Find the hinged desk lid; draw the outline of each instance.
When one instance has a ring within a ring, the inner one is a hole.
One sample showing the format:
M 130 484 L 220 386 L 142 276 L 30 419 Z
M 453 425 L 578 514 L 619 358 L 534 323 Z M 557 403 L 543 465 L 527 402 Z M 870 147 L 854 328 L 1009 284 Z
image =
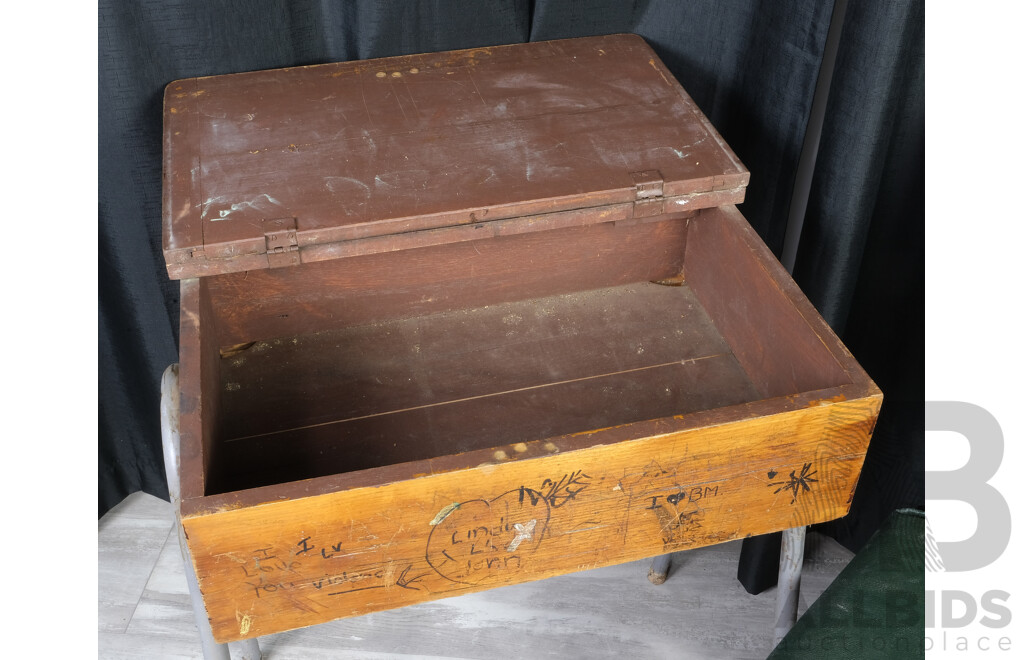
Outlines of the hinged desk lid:
M 749 174 L 646 43 L 634 35 L 616 35 L 342 63 L 181 80 L 166 87 L 164 111 L 164 253 L 172 279 L 279 266 L 453 240 L 466 240 L 470 228 L 512 231 L 642 217 L 742 201 Z

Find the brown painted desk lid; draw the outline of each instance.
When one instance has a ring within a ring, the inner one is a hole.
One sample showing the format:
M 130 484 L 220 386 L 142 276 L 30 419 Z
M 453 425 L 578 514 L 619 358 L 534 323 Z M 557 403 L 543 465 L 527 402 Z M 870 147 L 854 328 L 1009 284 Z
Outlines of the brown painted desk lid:
M 483 235 L 639 217 L 742 201 L 748 172 L 640 36 L 614 35 L 188 79 L 171 83 L 166 89 L 164 111 L 164 250 L 170 276 L 175 279 L 277 266 L 469 238 L 470 229 L 484 229 Z

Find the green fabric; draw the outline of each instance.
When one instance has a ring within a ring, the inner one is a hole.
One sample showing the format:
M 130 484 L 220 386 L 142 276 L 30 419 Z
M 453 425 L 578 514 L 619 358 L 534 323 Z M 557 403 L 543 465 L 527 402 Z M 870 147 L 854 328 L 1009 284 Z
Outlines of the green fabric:
M 768 660 L 816 659 L 850 660 L 899 658 L 905 660 L 924 657 L 924 513 L 916 510 L 895 511 L 823 594 L 812 605 L 772 653 Z

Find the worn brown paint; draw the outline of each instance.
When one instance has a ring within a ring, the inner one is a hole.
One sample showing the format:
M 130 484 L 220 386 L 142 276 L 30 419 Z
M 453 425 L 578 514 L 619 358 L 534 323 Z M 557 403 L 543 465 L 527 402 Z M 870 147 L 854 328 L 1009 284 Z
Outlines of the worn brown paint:
M 302 268 L 263 269 L 208 278 L 212 303 L 217 309 L 224 344 L 238 344 L 256 339 L 272 339 L 362 324 L 652 280 L 675 275 L 682 269 L 687 221 L 670 216 L 660 222 L 622 227 L 612 222 L 376 254 L 304 264 Z
M 775 259 L 733 206 L 708 210 L 690 223 L 684 271 L 687 281 L 723 335 L 735 348 L 736 356 L 764 397 L 772 397 L 850 382 L 838 358 L 846 351 L 825 324 L 814 320 L 819 315 L 789 278 L 776 270 L 776 278 L 766 277 L 766 271 Z
M 181 279 L 181 515 L 214 634 L 223 642 L 831 519 L 848 511 L 882 395 L 732 204 L 742 201 L 747 172 L 642 39 L 630 34 L 185 80 L 172 85 L 165 99 L 164 245 L 170 276 Z
M 164 251 L 172 278 L 259 269 L 268 265 L 265 222 L 293 218 L 297 227 L 296 251 L 303 261 L 391 249 L 397 242 L 454 240 L 445 234 L 410 237 L 408 233 L 447 228 L 449 235 L 462 226 L 520 218 L 516 231 L 542 231 L 546 215 L 589 209 L 561 219 L 576 224 L 592 222 L 602 214 L 631 217 L 636 197 L 635 171 L 655 171 L 661 176 L 666 213 L 741 201 L 749 174 L 642 39 L 631 34 L 497 47 L 487 52 L 423 55 L 185 80 L 172 83 L 165 97 Z M 397 80 L 375 76 L 381 71 L 420 71 Z

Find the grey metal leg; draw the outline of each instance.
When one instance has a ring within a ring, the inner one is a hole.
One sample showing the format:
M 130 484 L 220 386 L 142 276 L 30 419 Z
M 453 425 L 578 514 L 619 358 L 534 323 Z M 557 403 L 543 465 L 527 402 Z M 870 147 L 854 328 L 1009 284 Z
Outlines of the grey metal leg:
M 801 526 L 783 531 L 782 539 L 778 585 L 775 613 L 774 642 L 777 646 L 796 622 L 800 583 L 803 561 L 806 527 Z
M 648 578 L 650 582 L 656 585 L 663 584 L 666 580 L 671 564 L 671 553 L 668 553 L 654 558 L 648 574 Z
M 219 644 L 214 641 L 206 610 L 199 591 L 197 580 L 187 547 L 184 542 L 181 525 L 178 525 L 178 531 L 179 541 L 185 566 L 185 570 L 195 621 L 198 628 L 203 654 L 205 660 L 230 660 L 229 648 L 227 644 Z
M 232 643 L 232 648 L 236 649 L 236 660 L 261 660 L 262 656 L 257 638 L 252 638 Z
M 219 644 L 214 640 L 205 607 L 200 594 L 197 580 L 180 521 L 180 477 L 179 473 L 180 455 L 178 364 L 172 364 L 164 372 L 161 384 L 161 420 L 162 442 L 166 474 L 171 501 L 175 512 L 175 523 L 192 605 L 205 660 L 230 660 L 228 644 Z M 260 660 L 261 654 L 257 639 L 253 638 L 239 643 L 238 648 L 241 652 L 238 660 Z

